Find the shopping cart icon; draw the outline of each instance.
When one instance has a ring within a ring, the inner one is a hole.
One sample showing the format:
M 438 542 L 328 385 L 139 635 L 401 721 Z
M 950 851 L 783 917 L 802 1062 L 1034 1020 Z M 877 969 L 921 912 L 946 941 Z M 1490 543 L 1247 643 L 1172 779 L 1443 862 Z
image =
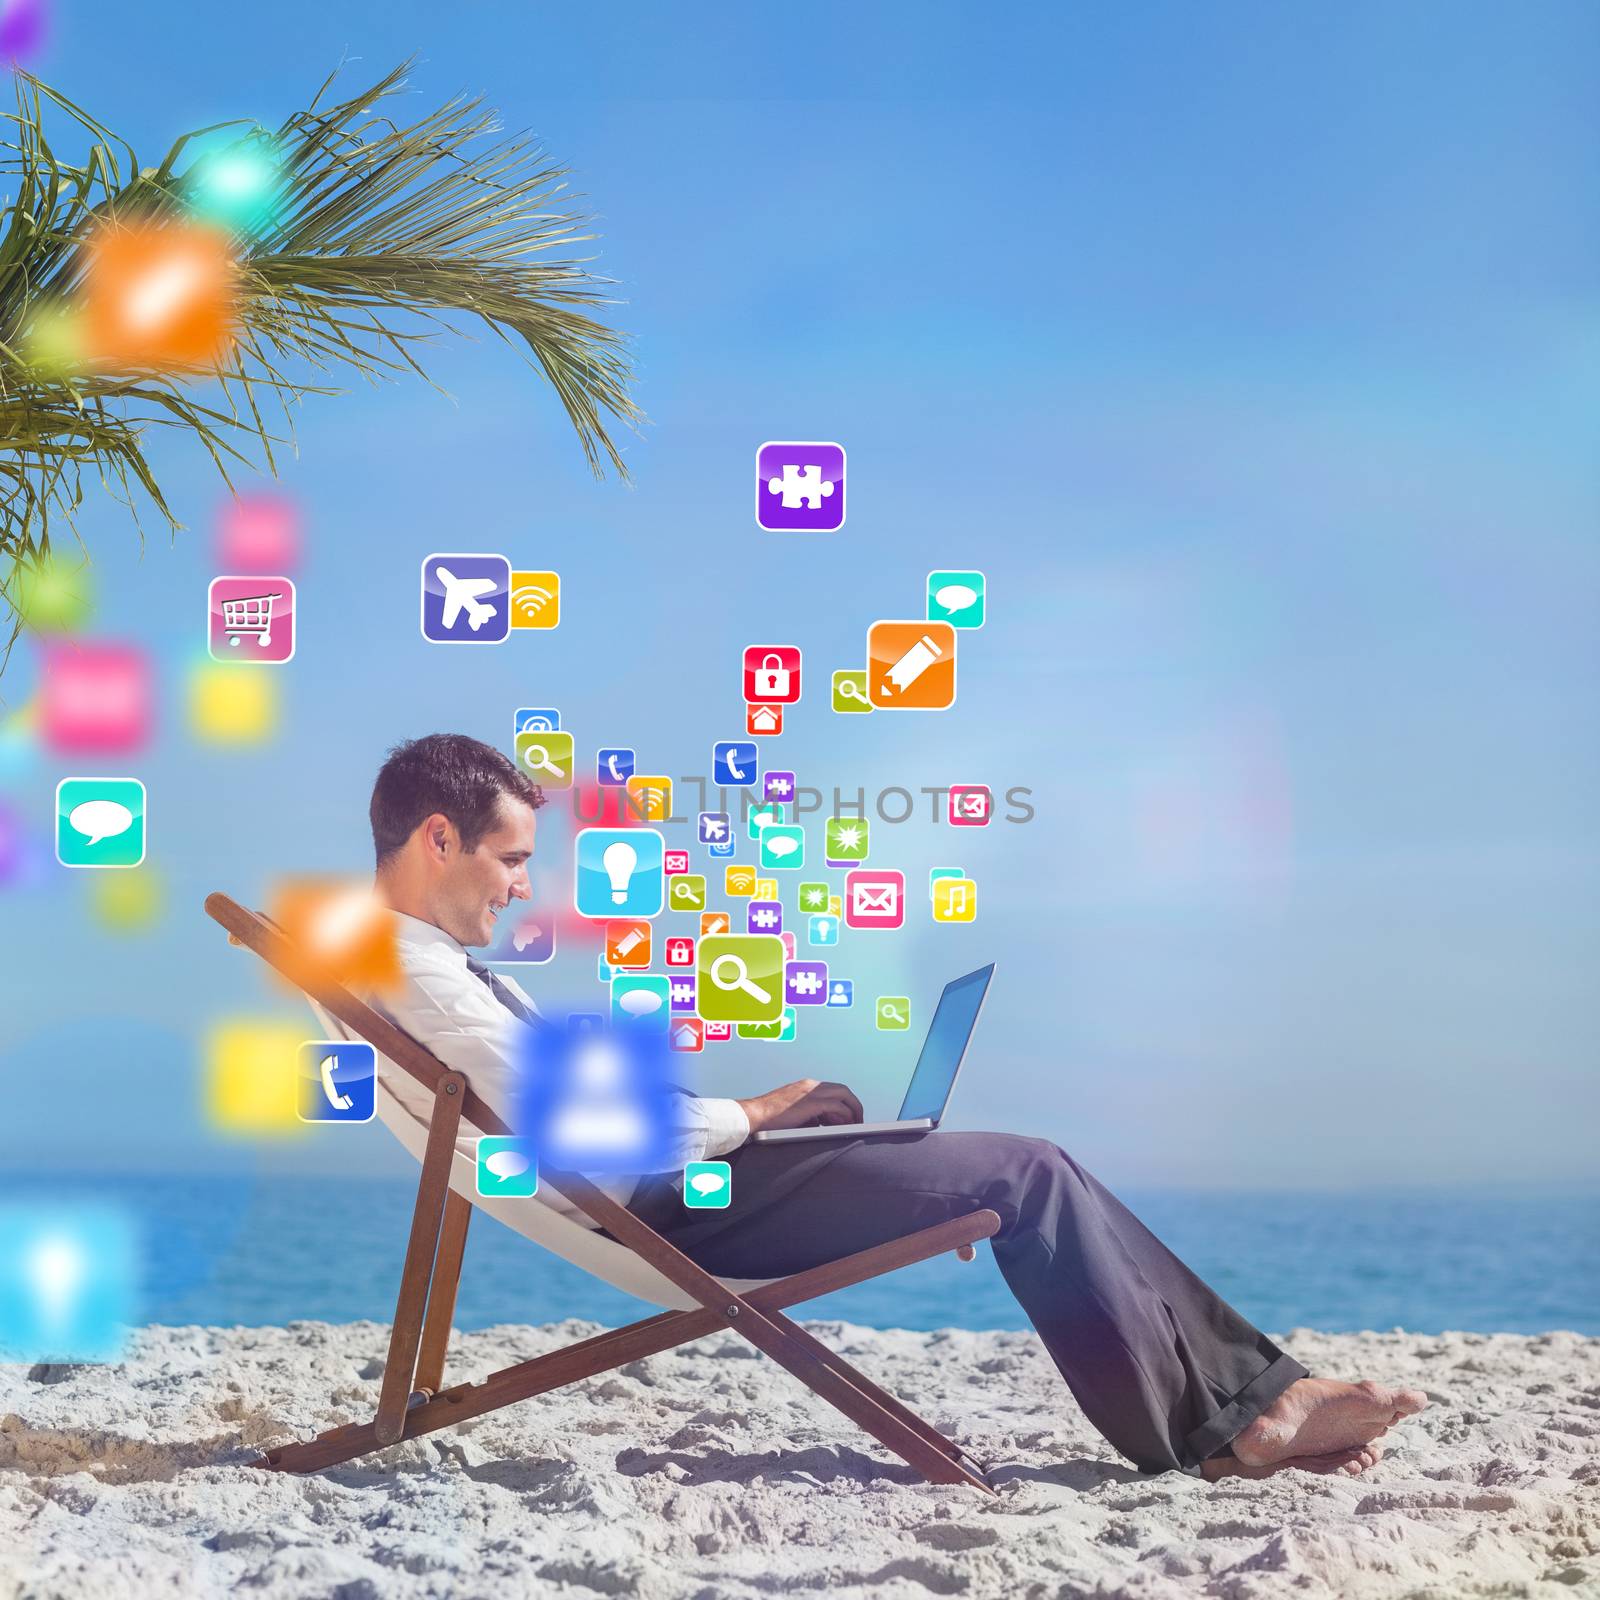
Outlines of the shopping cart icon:
M 224 661 L 283 662 L 294 654 L 294 586 L 286 577 L 229 577 L 213 579 L 209 595 L 209 645 L 212 658 Z

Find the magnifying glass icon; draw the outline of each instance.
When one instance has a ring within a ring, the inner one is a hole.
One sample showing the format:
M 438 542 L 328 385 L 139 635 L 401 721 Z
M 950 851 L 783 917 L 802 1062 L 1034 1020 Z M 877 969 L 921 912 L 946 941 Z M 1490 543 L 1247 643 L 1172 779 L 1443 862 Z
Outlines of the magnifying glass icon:
M 836 691 L 838 698 L 852 700 L 865 705 L 871 705 L 861 685 L 853 678 L 842 678 L 839 683 Z
M 747 965 L 741 957 L 730 953 L 719 957 L 710 964 L 709 973 L 712 983 L 721 990 L 728 991 L 741 990 L 763 1004 L 769 1004 L 772 998 L 770 992 L 762 988 L 750 979 Z
M 901 1026 L 908 1026 L 908 1020 L 901 1010 L 892 1002 L 884 1001 L 879 1004 L 879 1017 L 883 1020 L 891 1022 Z
M 564 778 L 566 775 L 563 769 L 554 763 L 546 746 L 536 743 L 529 743 L 523 753 L 523 762 L 530 770 L 545 772 L 557 778 Z
M 698 905 L 701 897 L 694 885 L 681 881 L 675 881 L 672 888 L 672 897 L 675 902 L 686 902 L 692 905 Z

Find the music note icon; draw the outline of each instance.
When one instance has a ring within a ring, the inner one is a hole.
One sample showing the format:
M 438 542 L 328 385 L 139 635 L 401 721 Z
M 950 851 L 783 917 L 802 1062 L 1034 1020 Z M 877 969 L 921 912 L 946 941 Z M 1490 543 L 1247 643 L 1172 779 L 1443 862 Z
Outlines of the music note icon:
M 970 922 L 975 920 L 977 905 L 977 887 L 972 880 L 964 878 L 942 878 L 934 881 L 932 915 L 935 922 Z

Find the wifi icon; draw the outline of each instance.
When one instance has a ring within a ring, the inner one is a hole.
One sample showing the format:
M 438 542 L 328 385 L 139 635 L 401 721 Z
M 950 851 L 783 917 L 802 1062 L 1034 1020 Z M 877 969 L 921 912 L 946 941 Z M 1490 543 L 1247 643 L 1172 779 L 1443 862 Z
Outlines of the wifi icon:
M 516 629 L 550 629 L 558 625 L 560 618 L 560 576 L 553 571 L 518 571 L 513 573 L 510 604 L 511 626 Z

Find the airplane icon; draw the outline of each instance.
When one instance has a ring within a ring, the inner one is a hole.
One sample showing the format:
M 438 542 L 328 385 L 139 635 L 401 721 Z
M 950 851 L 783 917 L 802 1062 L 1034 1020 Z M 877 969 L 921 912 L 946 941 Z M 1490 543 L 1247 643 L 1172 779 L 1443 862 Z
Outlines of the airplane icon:
M 464 606 L 468 613 L 468 624 L 475 633 L 484 622 L 492 620 L 496 613 L 495 606 L 481 603 L 478 597 L 495 590 L 497 586 L 494 577 L 478 578 L 458 578 L 448 569 L 441 565 L 434 570 L 445 589 L 441 622 L 442 628 L 451 629 Z
M 430 556 L 423 562 L 422 603 L 422 633 L 432 642 L 501 642 L 509 632 L 510 563 L 500 555 L 447 553 Z

